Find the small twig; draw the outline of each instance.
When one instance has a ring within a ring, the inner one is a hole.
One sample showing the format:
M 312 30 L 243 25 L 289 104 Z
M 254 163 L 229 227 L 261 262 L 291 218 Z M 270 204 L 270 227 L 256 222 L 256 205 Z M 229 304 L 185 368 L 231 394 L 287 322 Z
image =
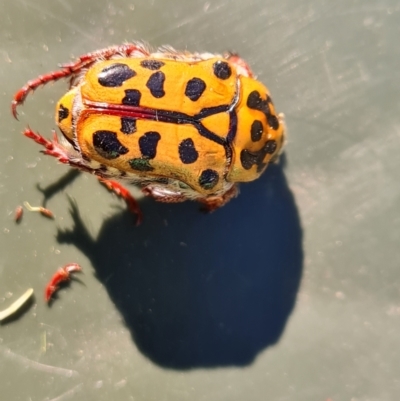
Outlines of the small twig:
M 22 203 L 24 204 L 24 205 L 27 209 L 28 210 L 32 212 L 38 212 L 45 216 L 49 218 L 54 219 L 54 214 L 48 209 L 41 206 L 32 206 L 26 201 Z
M 18 311 L 30 298 L 33 294 L 33 290 L 34 289 L 30 288 L 19 298 L 14 302 L 7 308 L 4 310 L 0 312 L 0 321 L 2 321 L 6 319 Z

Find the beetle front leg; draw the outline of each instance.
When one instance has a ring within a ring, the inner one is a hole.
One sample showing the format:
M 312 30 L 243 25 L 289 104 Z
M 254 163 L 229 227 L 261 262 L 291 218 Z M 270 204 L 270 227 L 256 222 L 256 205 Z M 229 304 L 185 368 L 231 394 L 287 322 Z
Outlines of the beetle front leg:
M 65 78 L 71 75 L 71 72 L 67 69 L 64 69 L 56 71 L 37 77 L 37 78 L 27 82 L 19 91 L 15 93 L 14 97 L 11 104 L 11 110 L 14 118 L 18 119 L 17 107 L 22 104 L 25 100 L 28 94 L 36 89 L 40 86 L 44 85 L 49 82 L 56 81 L 62 78 Z
M 125 43 L 127 44 L 113 46 L 83 55 L 79 57 L 76 61 L 68 63 L 61 65 L 62 69 L 67 69 L 70 71 L 70 75 L 74 74 L 89 66 L 94 62 L 98 60 L 104 60 L 112 59 L 114 56 L 119 55 L 122 57 L 129 57 L 135 52 L 139 53 L 143 57 L 150 55 L 150 52 L 143 46 L 139 44 L 131 43 Z
M 17 119 L 17 107 L 25 102 L 25 100 L 29 93 L 50 82 L 58 81 L 59 79 L 71 77 L 72 81 L 76 75 L 80 73 L 83 69 L 89 67 L 98 60 L 110 59 L 117 55 L 129 57 L 135 52 L 147 57 L 150 53 L 145 47 L 135 43 L 113 46 L 77 57 L 76 61 L 62 65 L 60 70 L 57 70 L 40 76 L 26 83 L 19 91 L 15 93 L 11 106 L 11 110 L 14 117 Z

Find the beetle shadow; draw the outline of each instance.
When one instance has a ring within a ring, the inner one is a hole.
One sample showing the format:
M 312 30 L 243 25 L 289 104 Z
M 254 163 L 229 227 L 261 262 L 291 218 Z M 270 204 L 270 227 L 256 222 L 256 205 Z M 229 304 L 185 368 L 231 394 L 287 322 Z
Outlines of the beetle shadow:
M 90 259 L 98 278 L 103 284 L 122 316 L 135 342 L 142 353 L 161 366 L 176 369 L 225 366 L 243 366 L 251 363 L 259 353 L 279 340 L 295 302 L 303 266 L 302 233 L 299 217 L 293 197 L 287 185 L 281 163 L 268 168 L 262 177 L 250 185 L 242 185 L 242 195 L 211 215 L 199 212 L 193 202 L 171 205 L 150 201 L 142 203 L 145 221 L 140 227 L 133 226 L 128 212 L 120 212 L 105 220 L 96 239 L 91 237 L 80 216 L 77 207 L 72 203 L 71 212 L 74 222 L 72 231 L 59 231 L 57 239 L 61 243 L 73 243 Z
M 52 197 L 60 192 L 73 183 L 75 180 L 81 173 L 78 169 L 71 169 L 61 177 L 55 182 L 51 184 L 44 188 L 42 188 L 40 184 L 37 184 L 36 187 L 43 195 L 43 199 L 42 206 L 46 207 L 47 203 Z

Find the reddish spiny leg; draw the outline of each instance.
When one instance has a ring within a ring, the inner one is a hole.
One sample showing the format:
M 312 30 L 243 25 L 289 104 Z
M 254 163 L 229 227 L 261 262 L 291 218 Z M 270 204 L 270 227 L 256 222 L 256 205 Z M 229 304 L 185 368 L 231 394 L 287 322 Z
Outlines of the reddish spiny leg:
M 62 163 L 69 165 L 82 171 L 86 171 L 97 175 L 100 182 L 106 186 L 111 191 L 112 191 L 125 200 L 129 210 L 137 216 L 137 220 L 136 225 L 139 225 L 142 221 L 142 213 L 137 202 L 127 189 L 119 183 L 113 180 L 109 180 L 100 176 L 101 171 L 96 171 L 74 159 L 72 160 L 69 156 L 68 151 L 58 142 L 58 138 L 55 132 L 53 130 L 53 140 L 51 141 L 36 133 L 28 128 L 24 131 L 24 135 L 33 140 L 45 148 L 42 152 L 47 155 L 53 156 Z
M 58 159 L 62 163 L 69 164 L 69 159 L 68 154 L 58 141 L 58 138 L 54 130 L 53 133 L 53 140 L 51 141 L 46 139 L 39 134 L 35 132 L 28 128 L 24 132 L 25 136 L 32 139 L 37 143 L 43 146 L 46 149 L 41 151 L 45 154 L 52 156 Z
M 81 71 L 82 69 L 90 67 L 94 62 L 100 59 L 109 59 L 116 55 L 128 57 L 134 52 L 139 52 L 144 56 L 150 55 L 147 51 L 141 47 L 135 44 L 126 44 L 122 45 L 114 46 L 83 55 L 79 57 L 73 62 L 61 65 L 61 69 L 40 76 L 26 83 L 19 91 L 15 93 L 11 106 L 12 113 L 15 118 L 17 118 L 17 107 L 23 103 L 29 93 L 50 82 L 53 82 L 63 78 L 73 77 Z
M 137 216 L 136 226 L 137 225 L 141 224 L 142 220 L 142 213 L 138 204 L 136 200 L 126 188 L 118 182 L 113 180 L 110 180 L 99 177 L 99 181 L 104 185 L 111 191 L 120 197 L 124 199 L 127 205 L 129 210 Z
M 206 212 L 212 212 L 219 208 L 223 206 L 228 202 L 239 194 L 239 190 L 237 185 L 233 185 L 228 191 L 221 195 L 217 196 L 211 196 L 197 199 L 197 201 L 204 205 L 200 208 Z M 156 188 L 151 185 L 147 185 L 146 187 L 142 188 L 142 192 L 147 196 L 149 196 L 160 202 L 171 203 L 176 203 L 184 201 L 188 199 L 185 196 L 176 194 L 167 196 L 158 192 Z
M 46 302 L 49 302 L 53 295 L 57 290 L 61 283 L 70 280 L 71 274 L 77 272 L 82 272 L 81 266 L 75 263 L 70 263 L 57 270 L 57 271 L 52 277 L 47 285 L 45 289 L 45 298 Z
M 37 143 L 44 147 L 46 149 L 41 152 L 54 157 L 59 161 L 64 164 L 70 165 L 70 166 L 86 172 L 97 174 L 101 174 L 101 172 L 97 172 L 92 169 L 86 165 L 76 160 L 71 160 L 68 151 L 59 143 L 58 138 L 54 130 L 53 133 L 53 140 L 48 140 L 39 134 L 28 128 L 23 132 L 25 136 L 32 139 Z
M 212 212 L 219 208 L 223 206 L 232 199 L 238 196 L 239 192 L 238 186 L 234 184 L 227 192 L 220 196 L 212 196 L 198 200 L 203 204 L 203 210 L 207 212 Z

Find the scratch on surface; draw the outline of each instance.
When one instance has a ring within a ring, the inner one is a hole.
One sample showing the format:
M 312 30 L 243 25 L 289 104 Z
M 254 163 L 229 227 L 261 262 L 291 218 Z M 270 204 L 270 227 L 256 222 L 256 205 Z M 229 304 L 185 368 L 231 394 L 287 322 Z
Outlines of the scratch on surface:
M 153 41 L 156 39 L 172 32 L 178 28 L 181 28 L 187 25 L 194 25 L 196 21 L 209 16 L 209 14 L 217 12 L 220 9 L 227 6 L 224 4 L 218 5 L 211 7 L 206 5 L 209 3 L 205 3 L 203 10 L 203 14 L 200 12 L 194 14 L 186 18 L 176 21 L 175 24 L 171 24 L 166 28 L 162 30 L 158 30 L 156 34 L 151 36 L 149 40 Z
M 44 323 L 40 323 L 40 326 L 44 328 L 45 328 L 46 332 L 46 336 L 49 336 L 49 338 L 55 336 L 57 336 L 58 346 L 66 348 L 67 346 L 67 342 L 66 338 L 62 335 L 60 329 L 57 328 L 51 325 Z
M 366 82 L 370 80 L 370 76 L 369 75 L 366 71 L 361 62 L 358 62 L 357 65 L 360 73 L 360 77 L 361 81 Z
M 323 64 L 331 89 L 331 91 L 333 94 L 337 91 L 335 91 L 335 87 L 332 75 L 327 61 L 326 54 L 326 50 L 325 50 L 321 52 Z
M 170 26 L 166 28 L 161 31 L 158 31 L 157 34 L 153 35 L 150 37 L 151 41 L 154 41 L 156 37 L 157 38 L 164 36 L 169 33 L 177 29 L 178 28 L 182 28 L 183 26 L 192 24 L 195 20 L 199 18 L 199 15 L 195 16 L 191 16 L 187 18 L 181 20 L 175 24 L 173 24 Z
M 0 49 L 0 51 L 3 55 L 5 61 L 9 63 L 13 62 L 12 61 L 7 51 Z
M 80 383 L 69 390 L 56 397 L 49 400 L 47 401 L 60 401 L 69 398 L 74 395 L 82 388 L 83 384 L 84 383 Z
M 82 30 L 79 26 L 64 18 L 61 18 L 56 15 L 52 13 L 51 13 L 44 8 L 39 7 L 35 5 L 34 6 L 34 2 L 28 2 L 24 0 L 17 0 L 28 8 L 30 7 L 31 8 L 39 12 L 43 15 L 46 15 L 61 23 L 66 26 L 75 30 L 83 36 L 97 44 L 98 44 L 98 40 L 94 37 L 88 34 L 87 33 L 86 31 Z
M 70 12 L 72 11 L 72 7 L 69 4 L 69 3 L 63 0 L 57 0 L 57 1 L 60 5 L 61 6 L 65 9 Z
M 323 17 L 326 19 L 352 15 L 368 14 L 381 13 L 392 15 L 390 14 L 396 13 L 400 11 L 400 6 L 395 6 L 391 8 L 384 5 L 380 5 L 376 6 L 373 6 L 360 8 L 356 7 L 353 9 L 348 8 L 339 10 L 341 11 L 329 13 L 325 13 Z
M 27 366 L 36 370 L 61 376 L 68 377 L 75 377 L 79 375 L 77 371 L 69 369 L 62 368 L 50 365 L 43 364 L 20 355 L 14 352 L 7 348 L 0 348 L 4 356 L 21 364 Z

